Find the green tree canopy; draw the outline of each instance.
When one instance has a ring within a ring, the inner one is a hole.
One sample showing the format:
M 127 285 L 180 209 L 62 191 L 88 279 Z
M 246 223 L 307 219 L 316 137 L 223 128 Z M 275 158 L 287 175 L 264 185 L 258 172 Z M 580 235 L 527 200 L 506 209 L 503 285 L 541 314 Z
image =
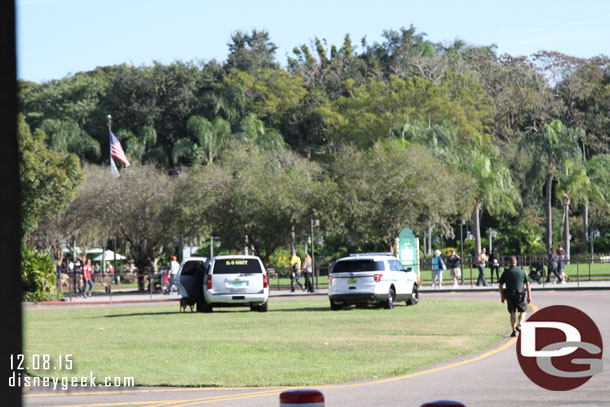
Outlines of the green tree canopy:
M 442 223 L 454 216 L 465 213 L 474 204 L 473 195 L 474 185 L 469 178 L 437 161 L 423 146 L 415 145 L 409 146 L 397 141 L 390 143 L 377 143 L 368 150 L 360 151 L 347 147 L 340 150 L 332 166 L 333 177 L 338 186 L 340 201 L 340 215 L 349 238 L 353 241 L 367 242 L 387 248 L 391 247 L 402 228 L 407 227 L 421 230 L 431 224 Z
M 326 123 L 331 138 L 338 143 L 353 144 L 361 148 L 369 146 L 376 141 L 388 138 L 392 128 L 403 124 L 409 120 L 416 120 L 433 125 L 448 121 L 456 125 L 458 137 L 463 142 L 469 142 L 472 133 L 477 132 L 482 134 L 493 112 L 491 100 L 487 97 L 482 87 L 474 81 L 463 76 L 448 73 L 440 85 L 421 78 L 403 79 L 395 76 L 391 77 L 388 82 L 371 79 L 366 85 L 350 89 L 350 95 L 329 103 L 320 109 Z
M 219 161 L 203 167 L 194 167 L 179 189 L 177 200 L 183 220 L 187 218 L 193 225 L 201 225 L 202 229 L 195 227 L 191 232 L 199 236 L 210 229 L 214 235 L 220 237 L 224 245 L 240 250 L 247 244 L 266 264 L 274 250 L 289 243 L 292 227 L 298 231 L 305 230 L 312 217 L 322 218 L 325 197 L 333 191 L 332 184 L 326 181 L 319 166 L 290 152 L 264 151 L 244 145 L 235 145 L 225 151 Z
M 21 113 L 18 117 L 18 135 L 20 160 L 20 176 L 22 192 L 22 204 L 23 230 L 26 234 L 35 230 L 40 220 L 46 218 L 50 218 L 64 211 L 70 202 L 76 197 L 77 187 L 84 177 L 78 158 L 75 154 L 64 154 L 49 149 L 45 141 L 46 135 L 42 130 L 36 129 L 33 135 L 24 117 Z

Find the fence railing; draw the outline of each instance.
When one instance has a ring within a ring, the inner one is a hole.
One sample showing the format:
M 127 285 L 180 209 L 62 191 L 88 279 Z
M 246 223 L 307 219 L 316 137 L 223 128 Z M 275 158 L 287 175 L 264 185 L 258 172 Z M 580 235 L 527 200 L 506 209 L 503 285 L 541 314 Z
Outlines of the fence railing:
M 576 282 L 610 280 L 610 255 L 606 254 L 597 254 L 593 256 L 589 255 L 582 255 L 574 256 L 564 261 L 563 271 L 572 282 Z M 514 257 L 516 257 L 518 266 L 524 268 L 529 275 L 533 268 L 541 267 L 539 284 L 547 285 L 548 269 L 546 262 L 546 256 L 542 255 L 519 255 Z M 473 255 L 464 258 L 460 265 L 462 271 L 460 279 L 460 284 L 468 284 L 472 285 L 476 284 L 479 272 Z M 424 284 L 432 282 L 432 260 L 429 258 L 422 261 L 420 268 L 420 279 Z M 497 279 L 494 281 L 489 264 L 487 264 L 484 269 L 486 282 L 493 284 L 497 283 Z M 502 256 L 499 260 L 499 274 L 508 267 L 508 263 L 511 256 Z M 446 269 L 443 275 L 445 281 L 450 281 L 449 271 Z M 549 282 L 554 282 L 554 278 L 552 274 Z
M 168 288 L 166 273 L 162 272 L 155 273 L 116 273 L 112 275 L 107 273 L 92 273 L 93 293 L 103 292 L 112 296 L 113 290 L 119 289 L 123 290 L 130 289 L 146 293 L 150 295 L 162 293 Z M 588 281 L 610 280 L 610 254 L 598 254 L 594 256 L 586 255 L 579 255 L 566 260 L 563 270 L 570 280 L 577 283 Z M 538 282 L 543 285 L 555 282 L 552 274 L 549 279 L 546 263 L 546 256 L 538 255 L 522 255 L 517 257 L 518 266 L 523 267 L 528 273 L 535 267 L 542 265 Z M 61 290 L 66 298 L 82 296 L 89 289 L 83 284 L 82 273 L 61 273 Z M 290 267 L 268 269 L 270 290 L 287 290 L 291 288 Z M 474 257 L 470 256 L 463 259 L 460 265 L 461 271 L 460 284 L 475 286 L 478 276 L 478 271 Z M 328 276 L 333 264 L 316 265 L 313 275 L 313 285 L 315 290 L 328 289 Z M 419 266 L 419 272 L 420 284 L 429 286 L 432 282 L 432 260 L 428 258 L 422 260 Z M 486 283 L 497 284 L 497 277 L 491 275 L 491 268 L 487 264 L 484 270 Z M 509 256 L 503 256 L 500 260 L 500 276 L 504 268 L 508 267 Z M 451 282 L 449 271 L 445 270 L 443 274 L 443 280 L 447 283 Z M 297 279 L 304 285 L 305 279 L 304 274 L 300 273 Z M 299 288 L 296 282 L 294 287 Z

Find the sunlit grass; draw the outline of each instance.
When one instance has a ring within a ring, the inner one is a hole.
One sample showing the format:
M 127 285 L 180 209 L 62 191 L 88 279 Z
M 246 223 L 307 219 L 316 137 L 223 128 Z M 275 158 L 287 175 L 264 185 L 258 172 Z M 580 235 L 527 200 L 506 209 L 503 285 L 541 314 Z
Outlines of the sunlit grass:
M 59 355 L 73 354 L 74 370 L 62 372 L 68 376 L 89 375 L 90 370 L 97 376 L 133 376 L 138 385 L 243 386 L 299 385 L 318 385 L 384 377 L 408 373 L 439 362 L 493 347 L 507 332 L 508 316 L 503 305 L 498 301 L 424 299 L 420 305 L 413 307 L 398 305 L 395 310 L 373 309 L 352 309 L 335 312 L 329 310 L 328 300 L 277 300 L 270 303 L 268 313 L 257 313 L 241 308 L 215 310 L 212 314 L 178 313 L 178 304 L 156 306 L 29 312 L 24 315 L 25 332 L 24 337 L 26 354 L 51 355 L 52 360 Z M 45 371 L 30 371 L 35 375 L 45 376 Z M 48 375 L 55 376 L 59 372 L 53 371 Z

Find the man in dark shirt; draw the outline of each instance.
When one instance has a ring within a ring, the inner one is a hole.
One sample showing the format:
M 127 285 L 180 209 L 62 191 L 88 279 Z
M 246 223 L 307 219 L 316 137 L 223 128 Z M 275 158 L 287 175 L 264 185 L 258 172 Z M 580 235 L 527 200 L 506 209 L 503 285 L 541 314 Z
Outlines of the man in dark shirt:
M 510 314 L 510 318 L 512 330 L 511 337 L 517 336 L 517 331 L 521 331 L 521 325 L 525 319 L 527 308 L 527 304 L 531 303 L 531 289 L 529 279 L 526 273 L 522 268 L 518 267 L 516 257 L 512 256 L 509 261 L 510 268 L 505 270 L 502 274 L 499 281 L 499 289 L 502 303 L 507 302 L 508 310 Z M 516 325 L 516 309 L 520 312 L 518 325 Z M 525 288 L 527 289 L 527 300 L 525 297 L 526 293 Z M 507 286 L 503 291 L 503 285 Z

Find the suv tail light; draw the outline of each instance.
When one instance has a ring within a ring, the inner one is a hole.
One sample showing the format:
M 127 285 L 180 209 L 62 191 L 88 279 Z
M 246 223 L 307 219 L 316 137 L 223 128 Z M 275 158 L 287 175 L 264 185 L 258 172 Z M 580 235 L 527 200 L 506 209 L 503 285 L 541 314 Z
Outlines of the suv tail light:
M 265 273 L 263 276 L 263 288 L 267 288 L 268 286 L 268 277 Z
M 329 286 L 332 285 L 333 277 L 329 275 L 328 278 L 328 284 Z
M 208 275 L 207 278 L 207 289 L 210 290 L 212 289 L 212 275 Z
M 382 278 L 382 274 L 375 274 L 374 277 L 374 281 L 376 282 L 380 282 L 381 278 Z

